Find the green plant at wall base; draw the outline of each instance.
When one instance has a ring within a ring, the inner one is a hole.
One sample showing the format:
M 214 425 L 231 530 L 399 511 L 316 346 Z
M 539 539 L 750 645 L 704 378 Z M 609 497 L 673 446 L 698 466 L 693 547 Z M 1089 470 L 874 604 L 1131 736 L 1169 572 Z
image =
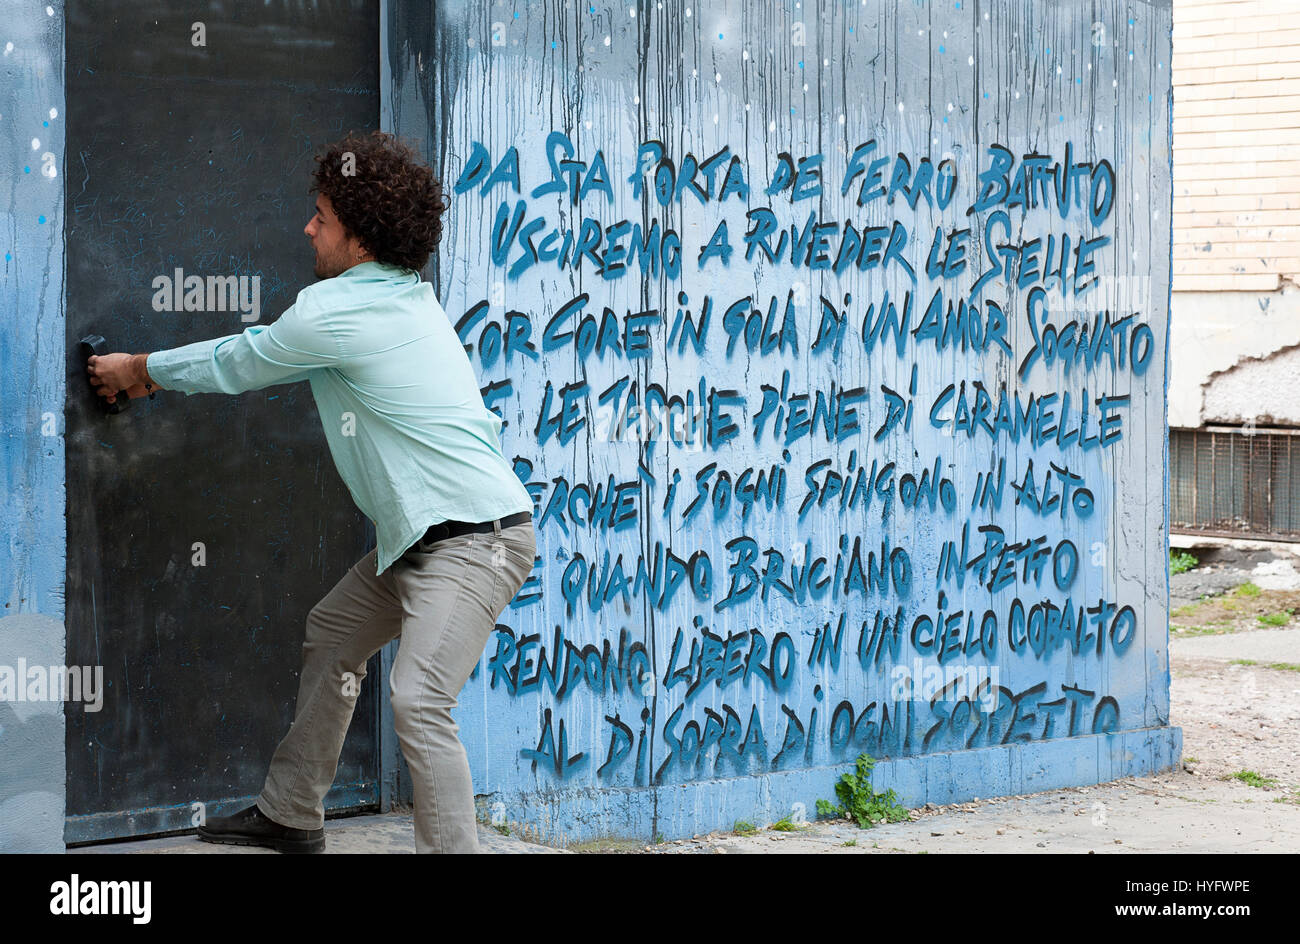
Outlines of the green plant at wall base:
M 746 821 L 737 821 L 734 825 L 733 830 L 736 834 L 743 835 L 751 835 L 757 832 L 757 828 L 753 823 Z
M 1198 563 L 1198 559 L 1189 553 L 1178 551 L 1171 551 L 1170 558 L 1170 572 L 1175 575 L 1183 573 L 1195 567 Z
M 1269 613 L 1257 617 L 1258 621 L 1264 625 L 1276 627 L 1285 625 L 1291 620 L 1291 610 Z
M 847 817 L 852 819 L 862 828 L 869 828 L 881 823 L 906 821 L 909 817 L 907 809 L 896 802 L 897 798 L 892 788 L 880 794 L 875 792 L 871 783 L 871 774 L 875 760 L 865 753 L 856 758 L 855 772 L 843 774 L 835 785 L 835 793 L 840 803 L 834 804 L 820 798 L 816 805 L 819 818 Z
M 1248 582 L 1235 588 L 1234 595 L 1245 597 L 1255 597 L 1261 594 L 1261 588 L 1253 583 Z
M 1262 664 L 1266 668 L 1282 671 L 1287 671 L 1300 672 L 1300 664 L 1294 663 L 1275 662 Z M 1256 660 L 1246 659 L 1233 659 L 1231 665 L 1256 666 L 1260 666 L 1261 663 Z
M 773 823 L 770 828 L 775 831 L 788 832 L 798 831 L 801 827 L 790 820 L 788 815 Z
M 1264 789 L 1276 785 L 1277 781 L 1275 779 L 1263 777 L 1255 771 L 1247 770 L 1242 770 L 1230 775 L 1232 779 L 1237 779 L 1253 787 Z

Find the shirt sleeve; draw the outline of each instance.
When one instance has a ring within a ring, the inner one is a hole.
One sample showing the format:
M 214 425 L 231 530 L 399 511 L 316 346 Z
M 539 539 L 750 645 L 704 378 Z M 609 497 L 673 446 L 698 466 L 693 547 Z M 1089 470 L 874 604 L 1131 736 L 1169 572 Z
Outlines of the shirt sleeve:
M 149 354 L 145 370 L 162 388 L 187 393 L 219 393 L 234 394 L 307 379 L 313 369 L 338 365 L 342 361 L 337 340 L 318 311 L 306 312 L 305 295 L 301 295 L 272 325 L 252 325 L 241 334 L 215 338 Z

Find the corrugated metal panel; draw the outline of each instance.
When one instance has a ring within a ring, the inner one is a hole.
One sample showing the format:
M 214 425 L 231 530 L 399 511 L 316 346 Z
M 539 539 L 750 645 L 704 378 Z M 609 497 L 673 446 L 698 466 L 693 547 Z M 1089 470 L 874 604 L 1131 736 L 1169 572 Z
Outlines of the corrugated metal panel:
M 1249 428 L 1211 428 L 1203 430 L 1170 430 L 1171 522 L 1172 529 L 1233 536 L 1300 540 L 1300 477 L 1295 466 L 1300 457 L 1300 444 L 1294 431 L 1260 431 Z

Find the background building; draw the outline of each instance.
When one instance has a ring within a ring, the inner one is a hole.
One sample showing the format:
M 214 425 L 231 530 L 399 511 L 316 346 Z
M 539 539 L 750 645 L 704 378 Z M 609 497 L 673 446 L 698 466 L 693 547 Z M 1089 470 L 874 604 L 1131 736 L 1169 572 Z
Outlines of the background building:
M 1174 105 L 1174 249 L 1169 406 L 1171 461 L 1171 525 L 1174 530 L 1300 539 L 1300 321 L 1300 14 L 1300 4 L 1290 0 L 1174 0 L 1173 61 Z

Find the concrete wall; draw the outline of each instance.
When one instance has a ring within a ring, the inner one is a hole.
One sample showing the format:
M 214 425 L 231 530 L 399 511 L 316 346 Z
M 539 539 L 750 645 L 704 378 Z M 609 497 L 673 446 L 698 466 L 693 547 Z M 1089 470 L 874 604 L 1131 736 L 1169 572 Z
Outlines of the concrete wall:
M 1274 292 L 1174 292 L 1169 400 L 1169 422 L 1172 427 L 1195 428 L 1208 424 L 1300 425 L 1300 406 L 1296 399 L 1297 380 L 1295 359 L 1291 349 L 1300 342 L 1300 291 L 1288 287 Z
M 1165 395 L 1170 257 L 1170 10 L 1168 2 L 980 2 L 759 5 L 718 1 L 436 10 L 390 5 L 386 52 L 393 128 L 420 141 L 454 193 L 436 277 L 440 295 L 506 425 L 505 447 L 536 497 L 540 558 L 533 578 L 505 613 L 457 712 L 486 815 L 562 841 L 603 834 L 679 836 L 747 821 L 810 817 L 860 752 L 882 759 L 875 781 L 914 804 L 1080 784 L 1174 764 L 1182 738 L 1168 723 Z M 1088 200 L 1009 206 L 993 161 L 1035 153 L 1063 163 L 1067 150 Z M 996 245 L 1071 240 L 1066 279 L 992 270 Z M 1085 324 L 1098 356 L 1062 358 L 1054 337 L 1076 337 Z M 1034 433 L 1009 431 L 1031 398 L 1046 409 Z M 1079 291 L 1077 248 L 1102 281 Z M 966 302 L 978 313 L 978 330 L 956 328 Z M 625 251 L 647 231 L 660 252 Z M 751 235 L 770 222 L 769 254 Z M 928 196 L 907 193 L 932 170 Z M 890 311 L 904 326 L 879 330 Z M 1002 389 L 1010 403 L 995 426 Z
M 63 846 L 65 766 L 63 705 L 35 684 L 50 677 L 50 667 L 63 665 L 65 657 L 64 610 L 65 545 L 64 470 L 63 145 L 64 139 L 63 2 L 55 0 L 8 10 L 0 40 L 0 199 L 0 318 L 0 373 L 8 392 L 6 408 L 0 412 L 0 466 L 5 479 L 0 508 L 5 534 L 0 550 L 0 759 L 0 852 L 62 852 Z

